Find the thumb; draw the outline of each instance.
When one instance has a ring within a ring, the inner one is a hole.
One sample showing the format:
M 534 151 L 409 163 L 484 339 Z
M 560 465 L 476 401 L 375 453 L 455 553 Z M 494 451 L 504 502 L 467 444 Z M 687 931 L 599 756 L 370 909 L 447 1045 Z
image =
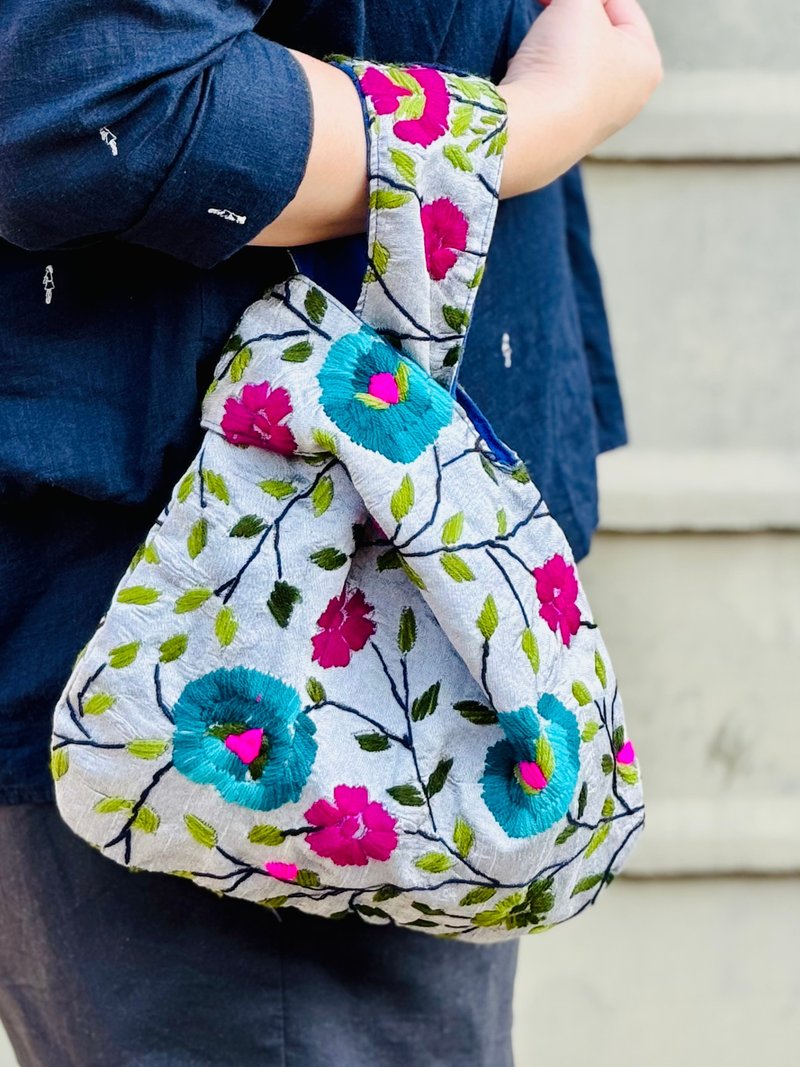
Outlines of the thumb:
M 606 12 L 612 24 L 617 28 L 629 30 L 642 39 L 654 41 L 655 37 L 651 26 L 644 12 L 636 0 L 604 0 Z

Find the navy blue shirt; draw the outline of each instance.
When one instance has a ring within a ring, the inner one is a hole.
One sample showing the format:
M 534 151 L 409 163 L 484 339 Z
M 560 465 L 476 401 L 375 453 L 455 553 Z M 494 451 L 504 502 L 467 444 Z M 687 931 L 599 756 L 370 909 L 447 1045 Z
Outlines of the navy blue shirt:
M 52 711 L 76 655 L 96 627 L 117 582 L 200 443 L 199 404 L 222 346 L 244 308 L 286 270 L 283 252 L 244 246 L 291 201 L 304 174 L 314 116 L 304 75 L 285 45 L 319 56 L 337 52 L 385 61 L 438 63 L 498 79 L 539 7 L 527 0 L 215 0 L 134 0 L 106 5 L 89 0 L 4 0 L 0 24 L 0 801 L 44 800 L 51 796 L 47 758 Z M 596 521 L 595 454 L 625 442 L 624 424 L 579 174 L 575 170 L 545 190 L 502 203 L 465 353 L 462 382 L 504 438 L 526 461 L 579 558 L 586 553 Z M 321 283 L 348 259 L 346 243 L 332 242 L 308 251 Z

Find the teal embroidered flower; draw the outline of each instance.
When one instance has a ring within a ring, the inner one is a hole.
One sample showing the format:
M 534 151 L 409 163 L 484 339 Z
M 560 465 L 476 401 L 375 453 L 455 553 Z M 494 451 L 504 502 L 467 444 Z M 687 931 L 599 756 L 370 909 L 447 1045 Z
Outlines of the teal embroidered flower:
M 482 781 L 483 797 L 492 814 L 511 838 L 522 838 L 541 833 L 562 818 L 570 805 L 578 781 L 580 737 L 576 717 L 553 695 L 545 694 L 539 700 L 536 711 L 527 706 L 515 712 L 500 713 L 497 718 L 507 737 L 488 749 Z
M 226 800 L 256 810 L 270 810 L 298 800 L 313 765 L 317 749 L 314 722 L 304 713 L 298 693 L 276 678 L 244 667 L 220 668 L 187 684 L 173 708 L 175 730 L 173 739 L 174 763 L 177 770 L 195 782 L 213 785 Z
M 435 441 L 441 430 L 451 421 L 453 402 L 450 394 L 414 363 L 399 353 L 366 325 L 359 332 L 343 336 L 333 343 L 318 374 L 322 407 L 335 425 L 355 442 L 395 462 L 410 463 Z

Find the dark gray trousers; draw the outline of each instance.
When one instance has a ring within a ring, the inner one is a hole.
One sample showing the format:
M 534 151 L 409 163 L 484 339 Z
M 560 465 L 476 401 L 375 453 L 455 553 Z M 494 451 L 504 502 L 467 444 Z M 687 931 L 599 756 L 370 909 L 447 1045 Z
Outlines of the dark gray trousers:
M 509 1067 L 512 994 L 517 945 L 473 946 L 350 919 L 335 921 L 307 917 L 288 909 L 279 915 L 248 902 L 220 898 L 179 878 L 149 873 L 132 873 L 106 858 L 74 835 L 49 803 L 0 807 L 0 1013 L 22 1067 L 389 1067 Z

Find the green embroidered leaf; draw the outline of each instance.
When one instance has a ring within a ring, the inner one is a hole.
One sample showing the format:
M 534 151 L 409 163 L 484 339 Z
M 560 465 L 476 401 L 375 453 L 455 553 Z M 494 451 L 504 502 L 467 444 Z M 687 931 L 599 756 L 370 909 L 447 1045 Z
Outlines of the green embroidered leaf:
M 582 878 L 576 884 L 572 891 L 571 896 L 575 896 L 590 890 L 600 884 L 603 880 L 604 875 L 599 873 Z
M 306 684 L 306 691 L 313 704 L 322 704 L 326 699 L 326 693 L 324 687 L 317 679 L 310 677 Z
M 145 545 L 141 544 L 136 550 L 132 558 L 128 567 L 129 572 L 134 571 L 143 558 Z
M 610 818 L 613 816 L 615 809 L 615 804 L 613 796 L 609 795 L 606 798 L 603 804 L 601 812 L 603 818 Z
M 423 719 L 434 712 L 437 707 L 441 683 L 437 682 L 432 685 L 420 696 L 414 699 L 412 704 L 411 715 L 412 721 L 417 722 Z
M 559 833 L 555 840 L 556 845 L 564 844 L 570 837 L 572 837 L 577 830 L 577 826 L 574 824 L 569 824 Z
M 266 493 L 278 500 L 284 499 L 294 494 L 295 488 L 292 482 L 283 480 L 265 480 L 258 483 L 259 487 Z
M 188 813 L 183 816 L 186 828 L 192 838 L 202 846 L 208 849 L 214 848 L 217 843 L 217 832 L 212 826 L 194 814 Z
M 579 820 L 584 815 L 588 798 L 588 785 L 585 781 L 582 785 L 579 795 L 577 812 Z
M 448 350 L 444 358 L 443 363 L 443 367 L 452 367 L 457 365 L 461 352 L 461 345 L 455 345 Z
M 607 838 L 611 827 L 611 823 L 605 823 L 594 831 L 586 848 L 583 854 L 584 858 L 587 858 L 593 854 Z
M 145 760 L 153 760 L 164 754 L 169 746 L 169 742 L 161 739 L 134 739 L 126 743 L 126 750 L 134 757 Z
M 400 178 L 412 185 L 416 183 L 416 166 L 415 162 L 411 156 L 405 152 L 395 148 L 390 148 L 390 157 Z
M 483 139 L 483 133 L 481 132 L 478 137 L 474 138 L 467 146 L 466 151 L 467 153 L 471 153 L 481 146 Z
M 409 384 L 409 372 L 407 363 L 400 361 L 397 366 L 395 378 L 398 390 L 398 396 L 400 401 L 406 400 L 408 394 Z
M 505 510 L 501 508 L 497 513 L 497 520 L 498 536 L 503 537 L 507 534 L 508 527 L 507 520 L 507 516 Z
M 456 849 L 461 857 L 465 859 L 467 858 L 475 842 L 475 835 L 473 829 L 466 821 L 459 817 L 456 820 L 453 833 L 453 839 Z
M 209 598 L 213 595 L 213 591 L 209 588 L 198 587 L 187 591 L 178 598 L 173 611 L 177 614 L 181 614 L 191 612 L 197 610 L 204 605 Z
M 371 257 L 376 273 L 380 276 L 385 274 L 389 264 L 390 256 L 389 250 L 379 241 L 376 239 L 373 244 Z
M 115 813 L 124 810 L 132 810 L 134 801 L 120 797 L 105 797 L 94 805 L 93 810 L 98 813 L 103 814 Z
M 442 540 L 444 544 L 451 545 L 457 542 L 462 535 L 464 523 L 464 516 L 463 512 L 458 512 L 449 518 L 444 524 L 442 530 Z
M 413 93 L 421 94 L 421 87 L 418 81 L 405 70 L 397 65 L 391 65 L 386 68 L 387 76 L 394 84 L 409 90 Z
M 338 451 L 336 442 L 332 434 L 319 428 L 315 428 L 312 432 L 312 437 L 315 443 L 324 451 L 333 455 L 337 455 Z
M 376 565 L 378 572 L 382 572 L 389 570 L 401 569 L 403 565 L 403 561 L 397 549 L 392 548 L 379 556 L 376 561 Z
M 519 463 L 511 473 L 511 477 L 517 482 L 521 484 L 528 484 L 531 480 L 529 472 L 523 463 Z
M 384 734 L 376 732 L 364 733 L 354 735 L 361 749 L 368 752 L 378 752 L 387 750 L 389 747 L 389 738 Z
M 238 351 L 230 366 L 230 375 L 232 382 L 237 383 L 242 379 L 245 370 L 251 361 L 252 353 L 250 347 L 245 347 Z
M 178 486 L 177 495 L 177 502 L 184 503 L 191 493 L 194 485 L 195 477 L 195 473 L 191 470 L 183 478 Z
M 544 776 L 548 781 L 552 778 L 555 771 L 555 758 L 552 747 L 544 734 L 541 734 L 537 740 L 536 745 L 536 754 L 535 759 Z
M 499 618 L 497 608 L 493 597 L 490 593 L 486 598 L 482 609 L 476 623 L 478 629 L 485 641 L 489 642 L 496 631 L 499 622 Z
M 449 79 L 452 85 L 460 95 L 474 101 L 480 100 L 481 94 L 481 88 L 477 82 L 458 76 L 451 76 Z
M 469 316 L 467 312 L 459 308 L 445 304 L 442 309 L 443 318 L 449 327 L 456 332 L 463 332 L 469 323 Z
M 144 546 L 143 558 L 146 563 L 151 564 L 156 564 L 160 563 L 160 557 L 154 545 L 151 543 Z
M 623 747 L 625 743 L 625 735 L 623 726 L 619 726 L 614 729 L 612 736 L 612 746 L 615 754 L 619 752 Z
M 523 630 L 521 641 L 522 651 L 526 656 L 534 673 L 538 673 L 540 662 L 538 643 L 534 634 L 529 628 Z
M 607 684 L 607 674 L 605 664 L 599 652 L 596 651 L 594 659 L 595 665 L 595 672 L 603 688 L 605 688 Z
M 288 898 L 286 895 L 281 895 L 269 898 L 265 898 L 257 902 L 260 906 L 277 909 L 285 905 Z
M 284 842 L 285 838 L 285 834 L 276 826 L 264 824 L 260 824 L 252 827 L 248 834 L 248 839 L 251 843 L 271 847 L 278 846 Z
M 465 561 L 457 554 L 450 552 L 445 552 L 440 557 L 440 564 L 450 578 L 457 582 L 464 582 L 476 580 L 474 574 Z
M 161 595 L 159 591 L 153 588 L 142 586 L 133 586 L 122 590 L 117 596 L 117 602 L 122 604 L 145 605 L 149 605 L 155 603 Z
M 317 483 L 311 495 L 311 502 L 315 516 L 319 517 L 327 511 L 334 499 L 334 485 L 330 476 L 324 475 Z
M 399 522 L 408 515 L 414 504 L 415 498 L 414 486 L 410 476 L 406 474 L 403 478 L 399 487 L 392 495 L 390 505 L 391 512 L 395 521 Z
M 160 824 L 160 818 L 150 807 L 142 806 L 137 813 L 132 824 L 132 828 L 141 832 L 151 834 L 156 832 Z
M 439 908 L 434 908 L 424 902 L 412 901 L 411 906 L 425 915 L 433 916 L 437 916 L 446 914 L 444 910 Z
M 451 770 L 454 762 L 452 758 L 447 758 L 439 761 L 436 767 L 429 777 L 426 787 L 426 791 L 428 798 L 432 797 L 440 792 L 444 786 Z
M 115 702 L 116 698 L 110 694 L 104 693 L 96 693 L 85 702 L 83 706 L 83 711 L 84 715 L 96 716 L 102 714 L 111 708 Z
M 389 787 L 386 791 L 396 802 L 403 806 L 418 807 L 423 806 L 425 802 L 424 798 L 418 788 L 412 784 Z
M 467 172 L 471 172 L 474 170 L 472 163 L 464 149 L 459 145 L 450 143 L 443 148 L 443 154 L 448 161 L 457 169 Z
M 586 685 L 579 681 L 575 681 L 572 686 L 572 693 L 575 699 L 580 706 L 586 706 L 592 702 L 592 697 Z
M 387 410 L 390 406 L 389 402 L 382 399 L 367 392 L 358 392 L 354 394 L 354 398 L 367 407 L 373 410 Z
M 495 888 L 488 886 L 480 886 L 471 890 L 460 900 L 459 905 L 465 907 L 482 904 L 487 902 L 495 896 L 497 891 Z
M 322 569 L 330 571 L 339 569 L 347 562 L 348 558 L 344 553 L 333 547 L 328 547 L 318 550 L 310 555 L 310 560 Z
M 457 702 L 452 706 L 466 719 L 473 724 L 481 726 L 495 725 L 498 720 L 496 712 L 488 706 L 477 701 L 469 700 Z
M 525 899 L 521 893 L 516 893 L 501 900 L 491 909 L 474 915 L 471 921 L 476 925 L 482 927 L 489 927 L 502 924 L 506 920 L 513 909 L 519 907 Z
M 203 550 L 207 544 L 208 524 L 206 519 L 199 519 L 191 527 L 187 540 L 187 550 L 191 559 L 195 559 Z
M 369 199 L 369 210 L 384 209 L 395 209 L 403 206 L 411 200 L 411 195 L 407 193 L 403 193 L 392 190 L 382 189 L 371 192 Z
M 614 768 L 614 760 L 610 754 L 606 753 L 602 755 L 601 764 L 601 768 L 604 774 L 608 775 L 611 774 Z
M 468 284 L 468 288 L 473 289 L 477 288 L 481 283 L 485 269 L 484 265 L 481 265 L 477 270 L 471 281 Z
M 230 352 L 236 352 L 241 348 L 243 339 L 238 332 L 231 335 L 226 342 L 223 350 L 223 354 L 227 354 Z
M 473 118 L 474 108 L 468 104 L 461 104 L 455 108 L 450 125 L 450 131 L 453 137 L 457 138 L 463 136 L 469 128 Z
M 396 886 L 388 884 L 378 889 L 373 895 L 372 899 L 376 903 L 380 903 L 394 898 L 402 894 L 403 890 Z
M 497 476 L 493 467 L 483 454 L 481 454 L 480 459 L 483 470 L 492 481 L 497 485 Z
M 581 737 L 584 742 L 591 742 L 597 734 L 600 728 L 600 724 L 596 722 L 587 723 L 582 732 Z
M 165 640 L 159 647 L 160 657 L 160 662 L 163 664 L 171 662 L 181 657 L 186 650 L 188 643 L 188 634 L 177 634 Z
M 638 781 L 638 770 L 633 766 L 629 765 L 617 764 L 617 772 L 620 778 L 628 785 L 636 785 Z
M 295 604 L 299 603 L 302 599 L 302 594 L 300 590 L 283 581 L 277 580 L 274 585 L 267 604 L 268 609 L 279 626 L 283 628 L 288 627 Z
M 425 100 L 423 94 L 419 92 L 412 95 L 408 95 L 401 97 L 395 115 L 395 120 L 415 120 L 420 118 L 424 112 Z
M 507 130 L 504 129 L 498 132 L 496 136 L 490 141 L 487 151 L 487 156 L 498 155 L 502 152 L 506 145 L 508 140 L 508 135 Z
M 284 349 L 281 357 L 282 361 L 293 363 L 302 363 L 307 361 L 312 354 L 313 348 L 311 342 L 307 340 L 302 340 L 291 345 Z
M 226 606 L 221 609 L 217 615 L 215 622 L 215 634 L 221 646 L 226 647 L 230 645 L 235 637 L 238 629 L 238 623 L 235 618 L 232 610 Z
M 401 613 L 398 634 L 398 646 L 399 650 L 402 654 L 406 654 L 413 649 L 416 639 L 416 620 L 413 610 L 409 607 L 404 607 Z
M 296 878 L 296 884 L 304 888 L 320 888 L 320 879 L 318 874 L 312 870 L 301 868 L 298 872 Z
M 53 751 L 50 760 L 50 772 L 54 781 L 57 781 L 65 775 L 69 768 L 69 756 L 67 748 L 63 747 Z
M 419 869 L 428 873 L 436 874 L 443 873 L 450 869 L 453 865 L 453 861 L 451 857 L 445 853 L 437 852 L 428 852 L 419 857 L 415 862 L 415 866 Z
M 230 497 L 227 485 L 222 476 L 208 469 L 203 469 L 203 483 L 210 494 L 226 505 L 230 503 Z
M 109 652 L 109 666 L 116 669 L 122 669 L 132 664 L 136 659 L 141 643 L 139 642 L 133 642 L 116 647 Z
M 415 586 L 423 592 L 428 588 L 422 578 L 399 553 L 400 565 L 406 575 Z
M 218 381 L 215 379 L 210 382 L 206 390 L 204 395 L 204 399 L 210 397 L 216 390 L 218 386 Z
M 252 538 L 263 532 L 267 525 L 265 521 L 255 514 L 247 514 L 238 520 L 231 529 L 229 533 L 229 537 L 246 538 Z
M 306 294 L 304 301 L 305 310 L 312 322 L 318 325 L 322 322 L 328 307 L 327 299 L 321 290 L 313 286 Z

